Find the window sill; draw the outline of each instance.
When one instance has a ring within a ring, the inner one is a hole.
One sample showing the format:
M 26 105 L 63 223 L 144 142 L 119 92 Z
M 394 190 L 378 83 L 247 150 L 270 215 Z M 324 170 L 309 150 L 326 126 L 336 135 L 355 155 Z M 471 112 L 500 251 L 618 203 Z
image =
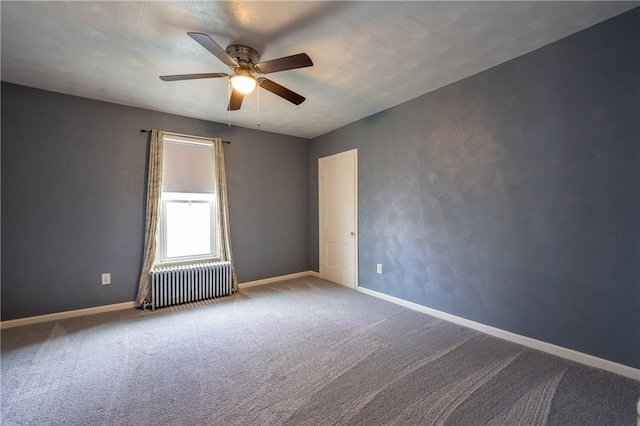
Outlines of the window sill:
M 153 266 L 153 268 L 163 268 L 183 266 L 191 266 L 199 264 L 212 262 L 221 261 L 221 259 L 216 257 L 211 257 L 209 258 L 204 258 L 184 260 L 177 261 L 157 262 Z

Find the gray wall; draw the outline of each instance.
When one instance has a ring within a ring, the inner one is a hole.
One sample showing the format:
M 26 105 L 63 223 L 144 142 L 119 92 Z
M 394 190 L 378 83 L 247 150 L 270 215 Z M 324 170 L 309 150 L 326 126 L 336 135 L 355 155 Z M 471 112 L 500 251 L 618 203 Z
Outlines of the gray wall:
M 240 282 L 309 270 L 308 140 L 236 127 L 54 93 L 2 82 L 2 89 L 2 274 L 2 320 L 130 301 L 135 297 L 141 261 L 144 220 L 145 168 L 149 135 L 138 130 L 155 128 L 189 134 L 220 137 L 233 143 L 225 146 L 233 245 Z M 104 272 L 112 273 L 112 285 L 101 286 L 100 276 Z
M 640 367 L 640 90 L 640 8 L 519 58 L 312 140 L 310 151 L 311 268 L 318 271 L 317 158 L 353 148 L 359 148 L 359 268 L 360 286 L 499 328 L 634 367 Z M 384 264 L 384 275 L 376 275 L 376 263 Z

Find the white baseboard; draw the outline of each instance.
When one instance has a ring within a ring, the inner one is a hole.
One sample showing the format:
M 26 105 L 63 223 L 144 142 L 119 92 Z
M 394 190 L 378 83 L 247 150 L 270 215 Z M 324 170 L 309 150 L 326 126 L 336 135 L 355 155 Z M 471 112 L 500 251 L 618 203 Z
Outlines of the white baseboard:
M 60 320 L 73 317 L 89 315 L 107 312 L 134 308 L 137 304 L 132 301 L 130 302 L 126 302 L 89 308 L 75 310 L 48 314 L 4 321 L 0 322 L 0 329 L 4 329 L 50 321 Z
M 298 278 L 306 276 L 314 276 L 318 277 L 319 275 L 317 272 L 309 270 L 310 271 L 306 271 L 280 276 L 257 280 L 238 284 L 238 288 L 240 289 L 262 285 L 271 283 L 276 282 Z
M 435 317 L 460 325 L 479 331 L 486 334 L 519 344 L 586 365 L 615 373 L 636 380 L 640 380 L 640 369 L 635 368 L 597 357 L 535 339 L 483 324 L 424 306 L 362 287 L 358 287 L 358 291 Z

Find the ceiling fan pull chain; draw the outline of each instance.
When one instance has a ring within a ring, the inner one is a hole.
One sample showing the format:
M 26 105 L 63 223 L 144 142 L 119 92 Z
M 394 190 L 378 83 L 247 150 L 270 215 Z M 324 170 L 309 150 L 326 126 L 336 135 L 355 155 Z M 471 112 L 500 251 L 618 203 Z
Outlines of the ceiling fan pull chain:
M 257 108 L 257 126 L 260 127 L 260 90 L 259 83 L 258 85 L 258 90 L 256 90 Z
M 227 99 L 230 99 L 231 95 L 231 82 L 229 78 L 228 83 L 228 94 Z M 228 127 L 231 127 L 230 112 L 230 107 L 227 108 L 228 114 Z

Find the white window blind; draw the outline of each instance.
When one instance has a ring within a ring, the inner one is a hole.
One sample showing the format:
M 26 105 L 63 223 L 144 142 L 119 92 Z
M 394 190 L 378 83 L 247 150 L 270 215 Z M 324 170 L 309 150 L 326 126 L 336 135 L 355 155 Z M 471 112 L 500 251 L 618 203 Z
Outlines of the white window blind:
M 163 152 L 163 192 L 204 193 L 215 193 L 215 168 L 213 148 L 211 141 L 174 135 L 165 134 Z

